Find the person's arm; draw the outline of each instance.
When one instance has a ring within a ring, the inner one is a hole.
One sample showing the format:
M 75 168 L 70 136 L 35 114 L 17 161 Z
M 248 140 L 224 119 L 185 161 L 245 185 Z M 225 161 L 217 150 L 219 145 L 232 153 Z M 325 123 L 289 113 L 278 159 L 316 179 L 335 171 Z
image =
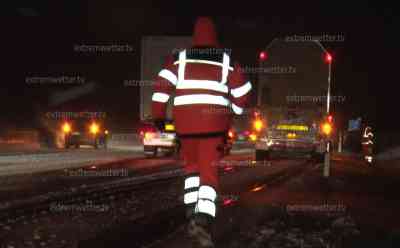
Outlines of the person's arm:
M 228 77 L 228 84 L 230 91 L 230 99 L 232 103 L 232 109 L 235 114 L 240 115 L 244 113 L 244 108 L 247 107 L 250 98 L 250 94 L 252 87 L 251 82 L 246 79 L 238 63 L 235 63 L 233 72 L 230 73 Z
M 163 69 L 157 75 L 153 89 L 152 102 L 152 118 L 155 124 L 158 126 L 162 126 L 166 117 L 166 110 L 168 101 L 175 88 L 177 80 L 177 66 L 173 65 L 173 56 L 169 56 L 166 61 Z

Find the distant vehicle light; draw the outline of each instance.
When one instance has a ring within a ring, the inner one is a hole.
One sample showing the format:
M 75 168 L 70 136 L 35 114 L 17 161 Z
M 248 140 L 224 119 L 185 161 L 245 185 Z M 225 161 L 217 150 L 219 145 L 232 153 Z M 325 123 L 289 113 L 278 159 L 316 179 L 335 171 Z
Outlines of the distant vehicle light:
M 332 129 L 333 129 L 331 124 L 329 123 L 324 123 L 322 126 L 322 132 L 326 135 L 330 135 L 332 131 Z
M 93 134 L 97 134 L 99 130 L 99 126 L 95 123 L 92 123 L 90 127 L 90 132 Z
M 230 130 L 228 133 L 229 138 L 232 138 L 230 139 L 234 138 L 234 132 Z
M 261 131 L 261 130 L 263 127 L 263 122 L 260 120 L 256 120 L 254 123 L 254 128 L 257 132 Z
M 106 134 L 109 134 L 109 131 L 107 130 L 106 129 L 104 133 Z
M 249 136 L 250 140 L 252 141 L 256 141 L 257 139 L 257 135 L 253 133 L 252 132 Z
M 145 132 L 144 135 L 144 139 L 148 140 L 154 138 L 155 137 L 155 133 L 153 132 Z
M 168 131 L 175 131 L 175 126 L 172 124 L 166 124 L 165 126 L 165 130 Z
M 226 199 L 223 201 L 223 205 L 226 206 L 232 204 L 234 201 L 231 199 Z
M 71 127 L 69 123 L 65 123 L 62 128 L 64 133 L 68 133 L 71 132 Z
M 265 188 L 265 185 L 260 185 L 262 186 L 258 186 L 250 190 L 253 192 L 257 192 Z

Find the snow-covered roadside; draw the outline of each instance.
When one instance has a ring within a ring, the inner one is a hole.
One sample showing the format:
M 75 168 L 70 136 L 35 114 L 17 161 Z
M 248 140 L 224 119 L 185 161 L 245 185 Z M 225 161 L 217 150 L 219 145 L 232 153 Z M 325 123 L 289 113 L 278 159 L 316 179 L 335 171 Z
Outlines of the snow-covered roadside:
M 256 248 L 305 247 L 315 248 L 338 247 L 348 247 L 344 245 L 358 239 L 360 235 L 360 231 L 352 217 L 347 215 L 338 216 L 320 215 L 303 215 L 299 214 L 291 215 L 282 213 L 281 215 L 276 215 L 260 224 L 255 226 L 251 229 L 240 233 L 231 243 L 225 247 L 236 248 L 243 247 Z
M 135 158 L 143 155 L 140 153 L 135 153 L 131 151 L 107 150 L 99 150 L 83 149 L 81 150 L 75 150 L 67 152 L 54 153 L 36 154 L 11 155 L 5 156 L 0 156 L 0 176 L 21 174 L 28 173 L 33 173 L 77 167 L 99 163 L 104 163 L 124 159 Z
M 376 155 L 376 159 L 381 160 L 389 160 L 400 159 L 400 147 L 396 147 L 387 150 Z

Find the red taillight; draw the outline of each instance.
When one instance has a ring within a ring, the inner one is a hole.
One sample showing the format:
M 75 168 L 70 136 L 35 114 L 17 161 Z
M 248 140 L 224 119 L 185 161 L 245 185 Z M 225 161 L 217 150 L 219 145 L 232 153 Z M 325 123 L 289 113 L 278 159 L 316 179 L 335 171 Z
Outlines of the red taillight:
M 225 199 L 223 202 L 224 207 L 225 206 L 230 205 L 234 202 L 233 201 L 232 199 Z
M 234 138 L 234 132 L 233 131 L 229 131 L 228 134 L 229 138 Z
M 156 131 L 156 129 L 152 127 L 143 127 L 145 128 L 141 128 L 139 131 L 139 135 L 142 137 L 144 137 L 146 133 L 155 133 Z

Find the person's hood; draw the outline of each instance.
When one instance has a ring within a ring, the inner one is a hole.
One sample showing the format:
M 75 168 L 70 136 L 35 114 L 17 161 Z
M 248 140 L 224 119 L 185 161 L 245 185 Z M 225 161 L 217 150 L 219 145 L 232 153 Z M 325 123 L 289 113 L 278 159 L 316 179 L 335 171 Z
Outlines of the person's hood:
M 199 17 L 196 21 L 194 28 L 193 39 L 192 45 L 195 47 L 217 47 L 218 45 L 217 37 L 216 33 L 215 26 L 211 18 L 205 17 Z

